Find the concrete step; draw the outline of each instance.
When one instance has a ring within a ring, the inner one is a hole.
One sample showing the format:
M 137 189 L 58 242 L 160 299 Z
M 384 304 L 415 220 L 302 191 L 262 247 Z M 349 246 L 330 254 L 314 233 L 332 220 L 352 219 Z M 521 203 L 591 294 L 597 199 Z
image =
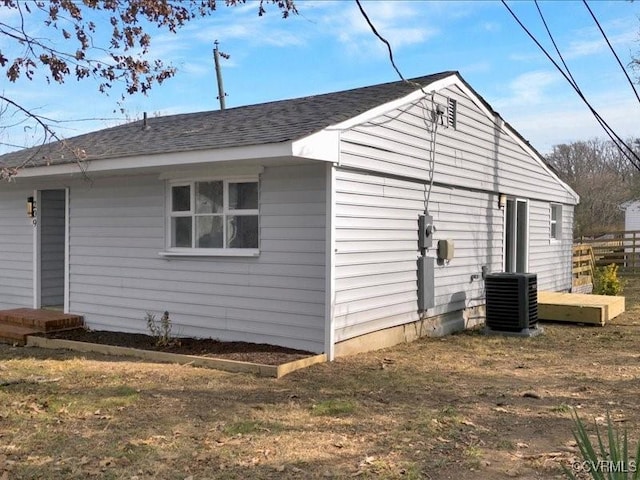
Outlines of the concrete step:
M 26 336 L 38 333 L 40 332 L 32 328 L 21 326 L 6 324 L 0 324 L 0 343 L 14 344 L 21 345 L 26 345 Z
M 37 309 L 19 308 L 20 309 L 4 310 L 0 311 L 0 324 L 20 326 L 32 328 L 40 332 L 49 332 L 53 331 L 77 328 L 83 326 L 83 320 L 82 316 L 71 314 L 66 314 L 58 311 Z

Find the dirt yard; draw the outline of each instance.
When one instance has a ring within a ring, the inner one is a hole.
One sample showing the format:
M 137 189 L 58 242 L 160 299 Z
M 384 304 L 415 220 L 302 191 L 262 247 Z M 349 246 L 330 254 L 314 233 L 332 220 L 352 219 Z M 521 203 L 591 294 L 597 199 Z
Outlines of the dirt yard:
M 572 435 L 571 412 L 575 409 L 593 432 L 609 411 L 618 428 L 627 429 L 634 448 L 640 432 L 640 278 L 632 278 L 626 286 L 628 312 L 603 328 L 563 324 L 544 324 L 545 335 L 529 339 L 486 336 L 473 332 L 417 342 L 312 367 L 275 380 L 190 367 L 148 363 L 124 358 L 0 346 L 0 480 L 45 478 L 50 479 L 314 479 L 540 479 L 565 478 L 560 465 L 570 467 L 577 454 Z

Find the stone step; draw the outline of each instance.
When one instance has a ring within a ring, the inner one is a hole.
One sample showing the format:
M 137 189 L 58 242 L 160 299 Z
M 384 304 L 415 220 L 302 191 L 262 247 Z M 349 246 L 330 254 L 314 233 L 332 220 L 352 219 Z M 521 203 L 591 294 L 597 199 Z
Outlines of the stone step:
M 32 328 L 22 326 L 6 324 L 0 324 L 0 343 L 14 344 L 21 345 L 21 346 L 26 344 L 26 336 L 40 333 L 39 331 Z
M 58 311 L 48 310 L 41 310 L 25 308 L 18 308 L 20 309 L 4 310 L 0 311 L 0 324 L 28 327 L 40 332 L 49 332 L 53 331 L 77 328 L 83 326 L 83 320 L 82 316 L 71 314 L 66 314 Z

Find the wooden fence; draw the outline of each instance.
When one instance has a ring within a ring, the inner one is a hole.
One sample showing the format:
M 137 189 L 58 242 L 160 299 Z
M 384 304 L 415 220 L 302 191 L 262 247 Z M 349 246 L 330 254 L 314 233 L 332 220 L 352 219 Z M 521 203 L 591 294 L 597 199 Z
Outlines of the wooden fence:
M 577 288 L 589 285 L 593 285 L 593 281 L 595 266 L 595 259 L 591 245 L 585 244 L 574 244 L 573 249 L 573 265 L 572 269 L 573 277 L 572 284 L 574 288 Z
M 640 231 L 619 231 L 608 233 L 607 238 L 595 239 L 581 239 L 579 244 L 574 244 L 574 273 L 576 266 L 576 258 L 581 258 L 586 254 L 586 247 L 590 247 L 593 255 L 593 265 L 597 267 L 616 264 L 622 272 L 631 273 L 637 273 L 640 269 Z M 577 267 L 584 266 L 584 262 Z

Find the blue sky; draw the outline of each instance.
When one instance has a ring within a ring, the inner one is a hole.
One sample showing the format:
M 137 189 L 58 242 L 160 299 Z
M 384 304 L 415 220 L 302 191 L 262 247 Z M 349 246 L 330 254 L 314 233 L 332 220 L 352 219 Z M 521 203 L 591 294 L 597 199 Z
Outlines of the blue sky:
M 389 61 L 385 46 L 372 34 L 353 1 L 296 1 L 300 14 L 284 20 L 273 6 L 264 17 L 257 16 L 257 4 L 250 1 L 246 5 L 228 8 L 221 3 L 212 17 L 193 21 L 176 34 L 152 32 L 152 55 L 178 67 L 178 75 L 146 95 L 129 96 L 124 105 L 127 113 L 114 112 L 119 93 L 116 89 L 109 97 L 97 92 L 97 82 L 68 80 L 65 85 L 48 85 L 41 79 L 11 83 L 4 78 L 0 84 L 4 94 L 40 114 L 63 122 L 55 127 L 60 135 L 68 137 L 142 117 L 143 112 L 154 115 L 219 109 L 212 53 L 214 39 L 220 41 L 220 50 L 231 56 L 222 62 L 227 108 L 359 87 L 398 79 Z M 456 69 L 510 124 L 543 153 L 549 153 L 553 145 L 605 136 L 587 109 L 557 71 L 519 27 L 500 2 L 490 1 L 459 2 L 451 1 L 363 1 L 364 7 L 381 34 L 391 43 L 397 65 L 406 78 Z M 640 137 L 640 105 L 582 2 L 572 1 L 544 1 L 538 2 L 560 49 L 587 98 L 622 137 Z M 616 1 L 590 1 L 590 5 L 625 66 L 640 49 L 640 2 Z M 508 3 L 545 46 L 552 49 L 533 2 L 521 1 Z M 40 139 L 33 130 L 22 125 L 0 132 L 0 142 L 13 145 L 32 145 Z M 6 52 L 10 45 L 0 38 L 0 50 Z M 41 24 L 27 26 L 46 35 Z M 8 20 L 8 13 L 0 10 L 0 20 Z M 0 145 L 0 153 L 16 149 Z

